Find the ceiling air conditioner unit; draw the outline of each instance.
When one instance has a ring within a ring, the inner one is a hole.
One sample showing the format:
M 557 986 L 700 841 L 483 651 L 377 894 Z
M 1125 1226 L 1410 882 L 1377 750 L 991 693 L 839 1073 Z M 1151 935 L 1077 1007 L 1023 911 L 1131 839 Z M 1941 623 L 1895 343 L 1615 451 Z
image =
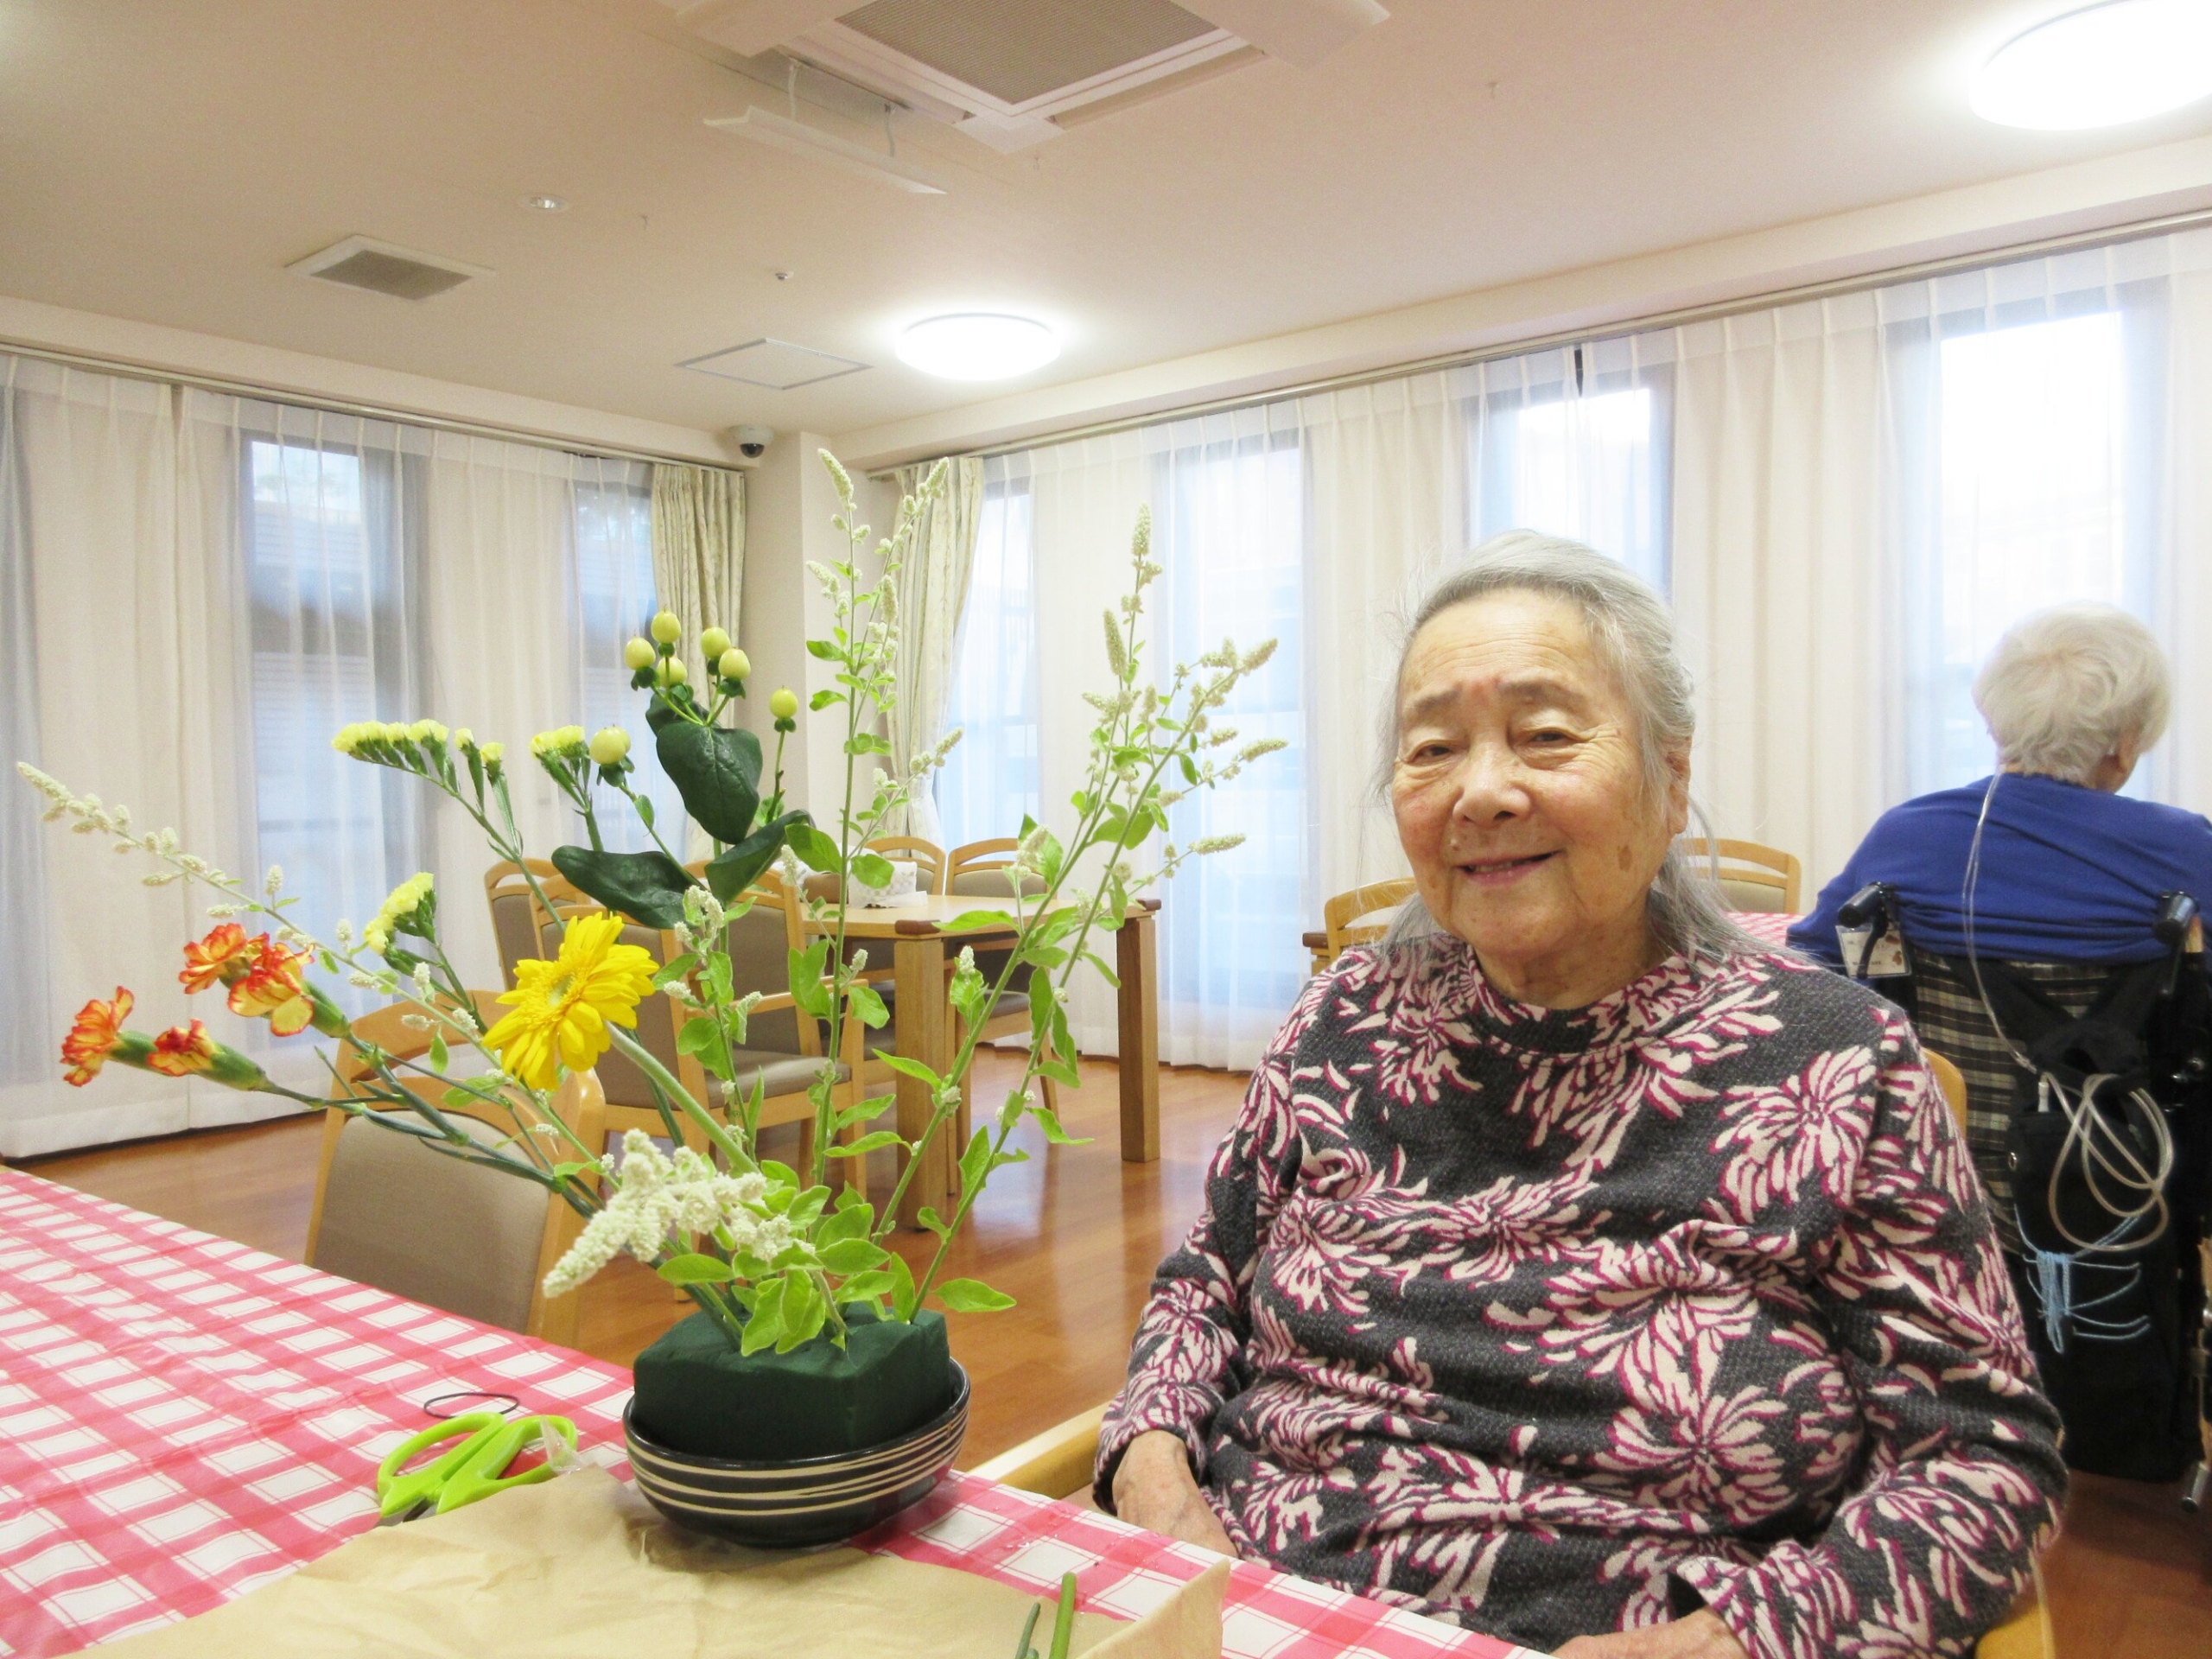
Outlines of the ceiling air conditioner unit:
M 1019 149 L 1054 136 L 1078 112 L 1096 114 L 1271 55 L 1307 67 L 1389 14 L 1374 0 L 671 0 L 684 27 L 750 55 L 776 48 L 1006 151 Z

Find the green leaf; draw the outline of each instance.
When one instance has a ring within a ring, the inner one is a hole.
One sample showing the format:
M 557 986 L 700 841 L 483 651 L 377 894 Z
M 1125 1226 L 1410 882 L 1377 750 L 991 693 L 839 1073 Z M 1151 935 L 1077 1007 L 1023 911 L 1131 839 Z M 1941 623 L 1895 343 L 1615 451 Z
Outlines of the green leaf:
M 893 1131 L 881 1130 L 872 1132 L 849 1144 L 833 1144 L 825 1155 L 833 1158 L 845 1158 L 862 1156 L 880 1147 L 902 1144 L 902 1137 Z
M 962 1182 L 961 1193 L 970 1199 L 986 1178 L 991 1138 L 987 1128 L 977 1128 L 960 1159 L 958 1166 Z
M 777 1352 L 787 1353 L 818 1334 L 827 1321 L 830 1308 L 810 1278 L 795 1273 L 787 1276 L 784 1310 L 784 1332 L 778 1339 Z
M 880 1029 L 887 1024 L 889 1018 L 888 1010 L 880 995 L 867 982 L 855 982 L 848 988 L 852 1005 L 863 1024 L 872 1029 Z
M 587 894 L 645 926 L 658 929 L 673 928 L 683 918 L 683 893 L 696 883 L 681 867 L 659 850 L 642 853 L 617 853 L 565 845 L 555 849 L 550 859 L 560 874 Z
M 754 1306 L 741 1334 L 741 1352 L 747 1356 L 776 1344 L 784 1333 L 783 1302 L 791 1280 L 786 1275 L 758 1288 Z
M 1057 880 L 1065 861 L 1065 854 L 1061 843 L 1049 830 L 1040 839 L 1037 853 L 1038 870 L 1048 887 Z
M 1014 1299 L 976 1280 L 957 1278 L 936 1287 L 937 1295 L 947 1308 L 957 1313 L 975 1313 L 1000 1311 L 1015 1306 Z
M 784 844 L 788 830 L 795 823 L 806 822 L 807 814 L 800 811 L 786 813 L 755 829 L 708 863 L 704 869 L 709 886 L 719 902 L 728 905 L 754 882 L 774 859 Z
M 737 1276 L 728 1263 L 710 1255 L 695 1253 L 678 1255 L 659 1265 L 655 1271 L 665 1281 L 677 1285 L 730 1282 Z
M 599 1166 L 594 1163 L 581 1161 L 571 1161 L 556 1165 L 550 1173 L 557 1179 L 570 1179 L 585 1173 L 599 1173 Z
M 925 1205 L 918 1211 L 916 1219 L 919 1225 L 942 1238 L 949 1235 L 949 1224 L 939 1216 L 934 1207 Z
M 500 1103 L 500 1095 L 488 1085 L 461 1084 L 448 1089 L 441 1099 L 444 1106 L 459 1110 L 466 1110 L 472 1107 L 487 1103 L 497 1104 Z
M 1117 973 L 1102 958 L 1096 953 L 1086 949 L 1079 953 L 1082 960 L 1087 962 L 1096 969 L 1109 987 L 1119 989 L 1120 982 Z
M 897 1319 L 902 1321 L 911 1321 L 918 1300 L 916 1286 L 911 1270 L 903 1258 L 894 1253 L 886 1268 L 895 1282 L 891 1294 L 893 1309 Z
M 933 1096 L 942 1086 L 943 1081 L 934 1071 L 921 1061 L 893 1053 L 883 1053 L 876 1057 L 895 1071 L 928 1085 Z
M 941 925 L 943 931 L 949 933 L 963 932 L 988 927 L 1013 927 L 1018 925 L 1017 918 L 1004 911 L 983 909 L 964 912 L 946 920 Z
M 1028 1109 L 1030 1114 L 1039 1122 L 1044 1132 L 1048 1143 L 1053 1145 L 1085 1145 L 1092 1143 L 1090 1137 L 1077 1138 L 1068 1135 L 1054 1112 L 1047 1106 L 1038 1104 Z
M 428 1058 L 433 1069 L 442 1072 L 449 1066 L 449 1052 L 442 1031 L 433 1031 L 428 1051 Z
M 986 983 L 981 972 L 971 963 L 956 970 L 948 987 L 948 998 L 962 1019 L 971 1026 L 981 1024 L 986 1016 L 990 998 L 990 988 Z
M 801 1011 L 817 1019 L 827 1019 L 831 1013 L 833 993 L 823 978 L 830 942 L 827 938 L 817 940 L 803 950 L 787 950 L 787 983 L 795 1004 Z
M 897 1283 L 896 1275 L 887 1270 L 875 1270 L 857 1274 L 845 1280 L 837 1287 L 837 1297 L 841 1303 L 861 1301 L 872 1302 L 893 1292 Z
M 842 694 L 831 690 L 824 689 L 813 694 L 810 700 L 810 708 L 812 711 L 818 712 L 844 700 Z
M 832 1135 L 836 1135 L 855 1123 L 871 1122 L 895 1104 L 895 1096 L 887 1095 L 867 1098 L 853 1106 L 839 1109 L 835 1113 L 832 1122 Z
M 651 829 L 654 822 L 654 810 L 651 798 L 644 796 L 632 796 L 632 803 L 639 818 L 646 828 Z
M 1186 753 L 1178 756 L 1180 770 L 1186 782 L 1193 787 L 1199 784 L 1199 772 L 1192 756 Z
M 861 884 L 879 889 L 887 887 L 894 878 L 895 872 L 890 861 L 876 853 L 864 851 L 855 854 L 851 864 L 852 874 Z
M 794 1230 L 802 1235 L 810 1230 L 824 1210 L 830 1195 L 827 1185 L 817 1185 L 806 1190 L 795 1201 L 786 1215 Z
M 821 1264 L 825 1270 L 842 1275 L 848 1275 L 880 1267 L 888 1259 L 889 1252 L 863 1238 L 851 1238 L 835 1242 L 817 1251 Z
M 762 758 L 759 738 L 749 730 L 698 725 L 685 721 L 660 729 L 656 748 L 663 767 L 679 791 L 690 815 L 715 839 L 730 843 L 741 842 L 751 834 L 758 809 Z
M 720 1048 L 720 1033 L 713 1019 L 702 1017 L 690 1019 L 677 1031 L 676 1046 L 680 1055 L 702 1057 Z
M 785 840 L 800 859 L 815 871 L 835 874 L 842 870 L 843 863 L 842 849 L 835 840 L 810 822 L 792 824 L 785 832 Z
M 841 659 L 840 647 L 832 641 L 821 639 L 808 639 L 805 643 L 805 647 L 809 654 L 821 660 L 835 662 Z
M 683 979 L 697 967 L 699 959 L 695 953 L 681 953 L 656 971 L 652 983 L 656 990 L 663 990 L 669 985 Z
M 872 1230 L 873 1206 L 860 1199 L 849 1186 L 838 1198 L 836 1210 L 817 1227 L 814 1242 L 818 1249 L 849 1238 L 868 1238 Z

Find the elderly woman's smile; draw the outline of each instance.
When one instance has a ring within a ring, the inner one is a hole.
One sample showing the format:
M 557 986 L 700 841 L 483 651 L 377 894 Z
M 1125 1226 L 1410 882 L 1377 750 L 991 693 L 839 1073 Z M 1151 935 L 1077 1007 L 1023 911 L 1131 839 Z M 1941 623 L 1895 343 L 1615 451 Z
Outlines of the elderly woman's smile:
M 1400 835 L 1423 900 L 1438 923 L 1471 943 L 1491 982 L 1515 1000 L 1567 1007 L 1589 1002 L 1627 982 L 1658 958 L 1645 917 L 1644 896 L 1684 818 L 1687 756 L 1664 756 L 1664 785 L 1655 791 L 1626 696 L 1573 607 L 1554 595 L 1515 590 L 1484 595 L 1440 612 L 1414 636 L 1402 677 L 1391 795 Z

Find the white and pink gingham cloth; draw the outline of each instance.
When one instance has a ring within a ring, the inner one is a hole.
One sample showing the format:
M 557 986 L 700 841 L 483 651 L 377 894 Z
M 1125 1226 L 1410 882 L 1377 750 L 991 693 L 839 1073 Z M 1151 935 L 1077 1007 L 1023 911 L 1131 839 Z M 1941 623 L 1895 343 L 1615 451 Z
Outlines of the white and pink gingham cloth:
M 57 1655 L 203 1611 L 318 1556 L 374 1523 L 374 1467 L 386 1450 L 429 1422 L 421 1402 L 454 1389 L 493 1389 L 516 1395 L 524 1409 L 567 1414 L 617 1473 L 629 1373 L 569 1351 L 471 1322 L 23 1174 L 0 1169 L 0 1659 Z M 1129 1618 L 1143 1612 L 1214 1558 L 1124 1522 L 958 1474 L 919 1504 L 857 1541 L 861 1548 L 966 1570 L 1041 1593 L 1075 1570 L 1083 1607 Z M 1234 1659 L 1425 1659 L 1446 1655 L 1503 1659 L 1518 1649 L 1355 1596 L 1240 1562 L 1228 1593 L 1224 1650 Z

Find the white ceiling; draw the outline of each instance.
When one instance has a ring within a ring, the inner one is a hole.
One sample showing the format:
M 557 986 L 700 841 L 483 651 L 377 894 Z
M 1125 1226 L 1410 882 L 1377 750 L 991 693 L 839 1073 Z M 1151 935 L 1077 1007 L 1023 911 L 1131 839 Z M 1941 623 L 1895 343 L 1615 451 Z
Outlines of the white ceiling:
M 1001 390 L 935 383 L 898 365 L 891 344 L 905 322 L 946 309 L 1016 308 L 1054 323 L 1067 349 L 1024 386 L 1075 380 L 1453 294 L 2210 132 L 2212 106 L 2099 135 L 2032 134 L 1988 127 L 1965 107 L 1965 71 L 1998 41 L 2074 0 L 1393 0 L 1390 16 L 1309 71 L 1267 61 L 1090 123 L 1027 152 L 1002 156 L 942 126 L 902 122 L 899 150 L 950 181 L 948 196 L 913 197 L 709 130 L 702 119 L 782 100 L 781 73 L 684 34 L 653 0 L 0 0 L 0 293 L 704 429 L 741 421 L 836 434 L 968 404 Z M 326 287 L 283 267 L 353 232 L 488 267 L 497 275 L 420 306 Z M 673 365 L 766 334 L 876 365 L 810 389 L 762 391 Z M 856 140 L 879 138 L 836 87 L 810 80 L 802 117 Z M 533 213 L 518 199 L 542 191 L 569 199 L 567 213 Z

